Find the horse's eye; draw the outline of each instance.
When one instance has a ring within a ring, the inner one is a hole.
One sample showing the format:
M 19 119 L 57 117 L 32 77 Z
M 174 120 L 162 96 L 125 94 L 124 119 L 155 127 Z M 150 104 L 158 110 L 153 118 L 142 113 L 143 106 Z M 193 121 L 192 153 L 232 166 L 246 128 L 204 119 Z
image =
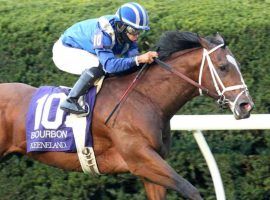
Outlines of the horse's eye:
M 219 68 L 221 71 L 227 71 L 228 67 L 227 65 L 220 65 Z

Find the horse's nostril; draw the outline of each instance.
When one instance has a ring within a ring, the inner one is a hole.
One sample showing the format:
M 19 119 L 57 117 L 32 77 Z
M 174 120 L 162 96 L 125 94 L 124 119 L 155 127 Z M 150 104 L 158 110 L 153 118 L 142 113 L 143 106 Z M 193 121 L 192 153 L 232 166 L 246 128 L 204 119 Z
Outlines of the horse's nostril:
M 239 105 L 241 110 L 243 110 L 249 112 L 251 109 L 252 111 L 252 107 L 251 104 L 250 104 L 246 102 L 242 102 L 244 103 L 240 103 L 240 105 Z

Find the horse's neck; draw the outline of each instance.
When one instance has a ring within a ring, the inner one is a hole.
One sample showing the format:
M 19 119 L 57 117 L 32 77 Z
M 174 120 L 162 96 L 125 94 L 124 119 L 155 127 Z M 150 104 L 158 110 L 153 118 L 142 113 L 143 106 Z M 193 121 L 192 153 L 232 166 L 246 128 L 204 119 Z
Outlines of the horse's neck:
M 140 81 L 141 82 L 138 86 L 137 90 L 138 90 L 150 99 L 157 109 L 160 109 L 161 117 L 168 120 L 188 101 L 195 96 L 198 95 L 198 89 L 189 83 L 182 79 L 176 75 L 164 69 L 157 65 L 153 65 L 145 75 Z M 201 61 L 201 49 L 197 49 L 193 51 L 182 55 L 177 57 L 173 55 L 171 60 L 166 61 L 166 63 L 172 66 L 180 72 L 184 74 L 196 82 L 198 80 L 199 68 Z

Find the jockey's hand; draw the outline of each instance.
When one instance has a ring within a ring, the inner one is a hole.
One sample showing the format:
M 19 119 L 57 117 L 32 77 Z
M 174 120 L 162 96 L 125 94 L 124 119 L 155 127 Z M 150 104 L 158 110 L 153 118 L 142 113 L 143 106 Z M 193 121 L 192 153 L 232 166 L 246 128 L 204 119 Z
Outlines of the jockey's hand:
M 153 62 L 155 60 L 153 59 L 158 57 L 158 53 L 154 51 L 150 51 L 148 52 L 143 54 L 139 56 L 138 57 L 138 62 L 141 63 L 147 63 L 149 64 Z

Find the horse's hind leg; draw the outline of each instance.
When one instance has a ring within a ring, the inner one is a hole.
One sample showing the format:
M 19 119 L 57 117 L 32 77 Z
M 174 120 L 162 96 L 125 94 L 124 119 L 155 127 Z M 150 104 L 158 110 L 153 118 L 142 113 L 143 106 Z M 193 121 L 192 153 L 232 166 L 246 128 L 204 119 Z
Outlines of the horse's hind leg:
M 142 147 L 135 153 L 131 152 L 136 155 L 126 155 L 126 161 L 128 165 L 129 169 L 134 175 L 145 178 L 154 183 L 166 187 L 164 188 L 172 189 L 179 192 L 183 197 L 188 199 L 195 200 L 201 200 L 202 198 L 199 193 L 197 189 L 190 183 L 175 172 L 156 152 L 152 149 L 148 147 Z
M 166 194 L 167 192 L 165 187 L 163 186 L 158 185 L 148 181 L 144 179 L 143 180 L 143 181 L 145 189 L 148 199 L 149 200 L 165 200 L 166 198 Z

